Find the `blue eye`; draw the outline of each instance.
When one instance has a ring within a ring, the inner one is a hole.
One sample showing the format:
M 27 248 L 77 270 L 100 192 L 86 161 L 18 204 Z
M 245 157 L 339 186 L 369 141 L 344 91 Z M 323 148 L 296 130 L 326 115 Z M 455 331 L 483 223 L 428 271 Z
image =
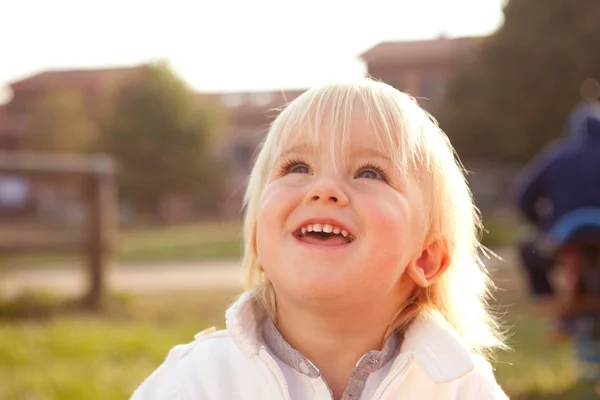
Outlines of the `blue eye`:
M 288 173 L 296 173 L 305 174 L 310 172 L 309 168 L 306 165 L 302 164 L 297 164 L 288 169 Z
M 280 175 L 283 176 L 291 173 L 306 174 L 310 174 L 310 169 L 307 164 L 306 164 L 300 160 L 296 159 L 291 159 L 293 160 L 289 160 L 281 165 L 280 170 Z
M 356 174 L 355 179 L 358 178 L 372 179 L 386 181 L 388 180 L 386 174 L 379 168 L 373 165 L 367 164 L 360 168 Z
M 357 174 L 357 177 L 361 178 L 374 179 L 381 179 L 381 175 L 377 172 L 372 170 L 366 169 L 364 169 Z

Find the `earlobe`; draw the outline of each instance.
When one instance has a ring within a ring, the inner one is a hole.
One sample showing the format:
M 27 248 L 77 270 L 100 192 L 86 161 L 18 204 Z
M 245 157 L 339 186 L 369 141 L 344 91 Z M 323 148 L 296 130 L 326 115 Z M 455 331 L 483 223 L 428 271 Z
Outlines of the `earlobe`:
M 435 281 L 447 268 L 450 261 L 446 248 L 445 242 L 441 240 L 437 240 L 432 243 L 422 251 L 421 255 L 410 263 L 407 268 L 407 273 L 412 280 L 418 285 L 422 287 L 430 287 Z

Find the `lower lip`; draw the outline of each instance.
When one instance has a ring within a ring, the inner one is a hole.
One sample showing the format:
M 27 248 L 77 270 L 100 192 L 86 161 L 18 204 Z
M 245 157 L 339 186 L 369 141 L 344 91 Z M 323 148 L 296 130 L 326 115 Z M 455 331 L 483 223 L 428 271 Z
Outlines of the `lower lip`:
M 320 250 L 335 250 L 344 249 L 355 242 L 351 242 L 337 245 L 332 245 L 313 243 L 308 243 L 301 240 L 297 237 L 294 235 L 292 235 L 294 240 L 299 244 L 306 247 L 313 249 Z

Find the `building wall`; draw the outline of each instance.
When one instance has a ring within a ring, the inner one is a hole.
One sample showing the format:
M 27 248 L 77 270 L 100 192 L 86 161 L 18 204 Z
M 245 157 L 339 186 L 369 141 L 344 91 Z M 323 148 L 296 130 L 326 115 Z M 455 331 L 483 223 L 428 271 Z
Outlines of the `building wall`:
M 481 38 L 462 38 L 456 39 L 441 38 L 427 41 L 382 43 L 365 52 L 362 56 L 367 64 L 369 75 L 381 80 L 418 99 L 420 104 L 427 109 L 431 109 L 442 100 L 448 83 L 477 56 L 481 42 Z

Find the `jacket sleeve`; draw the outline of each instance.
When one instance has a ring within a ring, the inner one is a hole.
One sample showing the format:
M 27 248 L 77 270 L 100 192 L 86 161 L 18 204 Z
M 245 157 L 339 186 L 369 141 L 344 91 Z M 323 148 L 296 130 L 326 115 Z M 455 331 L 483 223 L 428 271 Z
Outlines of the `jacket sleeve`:
M 136 390 L 132 395 L 131 400 L 183 400 L 185 399 L 182 387 L 169 372 L 165 367 L 165 365 L 161 365 L 158 369 L 153 372 Z
M 177 346 L 170 351 L 165 361 L 143 381 L 141 385 L 134 392 L 130 400 L 190 400 L 177 372 L 177 365 L 182 356 L 189 351 L 191 344 Z
M 509 400 L 509 398 L 495 381 L 484 380 L 481 383 L 474 400 Z
M 545 190 L 544 181 L 544 177 L 547 170 L 554 160 L 556 153 L 556 148 L 552 147 L 543 153 L 529 165 L 525 169 L 521 175 L 517 183 L 515 201 L 518 208 L 527 220 L 536 225 L 540 222 L 540 216 L 536 209 L 536 202 L 547 195 Z
M 479 381 L 474 400 L 509 400 L 509 397 L 505 393 L 497 382 L 495 377 L 493 368 L 491 364 L 481 356 L 475 358 L 476 369 L 478 373 Z

